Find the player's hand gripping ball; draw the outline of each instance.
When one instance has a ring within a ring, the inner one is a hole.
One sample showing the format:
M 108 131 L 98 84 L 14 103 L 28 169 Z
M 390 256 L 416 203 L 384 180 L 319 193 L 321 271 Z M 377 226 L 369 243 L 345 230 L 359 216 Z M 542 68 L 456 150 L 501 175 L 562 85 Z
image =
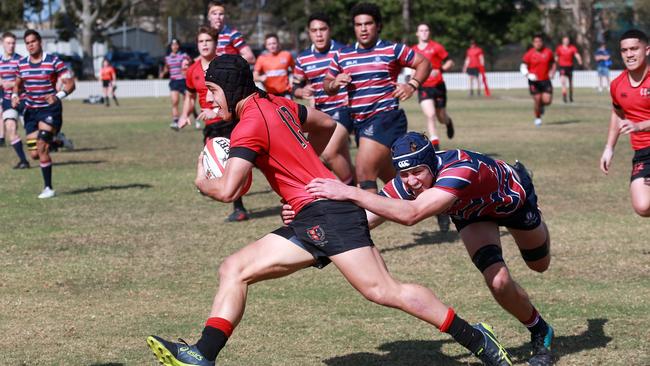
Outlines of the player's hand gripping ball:
M 229 139 L 222 137 L 215 137 L 207 140 L 203 150 L 202 159 L 205 177 L 209 179 L 214 179 L 222 176 L 225 170 L 230 150 L 230 143 Z M 252 182 L 252 172 L 250 172 L 247 178 L 241 193 L 242 196 L 247 193 L 251 186 Z

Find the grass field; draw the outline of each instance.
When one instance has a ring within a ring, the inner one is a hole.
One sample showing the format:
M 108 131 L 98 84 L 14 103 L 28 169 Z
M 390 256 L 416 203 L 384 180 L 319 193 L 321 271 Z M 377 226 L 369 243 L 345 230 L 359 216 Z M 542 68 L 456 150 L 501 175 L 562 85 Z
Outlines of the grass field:
M 76 151 L 54 153 L 54 184 L 58 196 L 50 200 L 37 200 L 43 182 L 38 168 L 14 172 L 15 156 L 10 148 L 0 149 L 0 335 L 0 365 L 155 365 L 144 338 L 150 334 L 195 341 L 202 330 L 217 284 L 217 265 L 230 253 L 279 226 L 279 200 L 259 172 L 255 172 L 253 187 L 244 200 L 254 220 L 229 225 L 223 222 L 231 206 L 204 199 L 192 188 L 196 157 L 202 146 L 199 132 L 189 128 L 176 134 L 168 128 L 168 99 L 124 99 L 120 108 L 85 105 L 78 101 L 64 102 L 64 132 L 76 142 Z M 537 307 L 557 331 L 555 350 L 561 365 L 650 365 L 650 221 L 634 215 L 629 200 L 628 184 L 632 152 L 626 137 L 620 141 L 610 177 L 603 176 L 597 168 L 608 125 L 610 102 L 606 95 L 577 89 L 575 105 L 555 104 L 548 109 L 542 128 L 533 127 L 532 103 L 526 91 L 497 91 L 494 99 L 468 99 L 464 93 L 451 93 L 448 108 L 456 124 L 457 138 L 442 141 L 443 148 L 460 147 L 483 152 L 507 161 L 522 160 L 534 173 L 535 184 L 552 238 L 553 263 L 544 275 L 528 271 L 507 231 L 503 231 L 504 255 L 515 278 L 527 289 Z M 408 366 L 477 364 L 476 360 L 444 334 L 397 311 L 368 303 L 347 284 L 333 265 L 322 270 L 306 269 L 286 278 L 251 286 L 245 317 L 219 358 L 219 365 L 249 365 Z M 495 303 L 456 234 L 440 234 L 433 218 L 409 228 L 387 223 L 372 233 L 395 277 L 427 285 L 471 323 L 487 319 L 521 365 L 527 359 L 529 332 Z M 411 129 L 424 131 L 424 120 L 414 99 L 405 103 Z

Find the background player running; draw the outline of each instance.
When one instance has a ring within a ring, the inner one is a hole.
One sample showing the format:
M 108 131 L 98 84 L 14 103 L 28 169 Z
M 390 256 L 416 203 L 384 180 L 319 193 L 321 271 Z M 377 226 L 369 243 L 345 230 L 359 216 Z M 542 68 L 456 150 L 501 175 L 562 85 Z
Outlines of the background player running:
M 646 61 L 650 53 L 650 48 L 647 35 L 640 30 L 634 29 L 625 32 L 620 39 L 620 52 L 626 69 L 611 83 L 610 90 L 613 106 L 610 121 L 610 125 L 606 145 L 601 158 L 600 165 L 602 172 L 608 174 L 617 141 L 620 134 L 629 134 L 632 147 L 635 151 L 632 166 L 630 189 L 633 207 L 636 213 L 643 217 L 650 217 L 650 77 L 649 68 Z
M 199 157 L 195 184 L 202 193 L 220 201 L 230 201 L 238 196 L 246 178 L 254 166 L 261 170 L 275 191 L 297 210 L 296 216 L 290 227 L 283 227 L 248 245 L 224 260 L 219 269 L 219 286 L 212 308 L 201 337 L 196 345 L 170 342 L 156 336 L 148 337 L 147 342 L 159 361 L 166 365 L 211 365 L 242 318 L 249 285 L 264 280 L 283 277 L 310 266 L 322 267 L 332 261 L 349 283 L 369 300 L 382 305 L 400 309 L 445 331 L 489 365 L 510 365 L 509 356 L 496 340 L 489 327 L 482 324 L 471 326 L 438 300 L 430 290 L 418 285 L 401 283 L 391 276 L 379 252 L 374 246 L 370 237 L 365 212 L 353 203 L 314 199 L 305 189 L 305 185 L 314 178 L 336 178 L 320 161 L 318 156 L 325 147 L 336 124 L 324 113 L 257 90 L 245 60 L 238 56 L 223 55 L 211 62 L 206 74 L 206 85 L 214 96 L 213 103 L 225 121 L 236 121 L 231 140 L 230 155 L 223 177 L 207 180 Z
M 249 64 L 254 65 L 256 61 L 255 57 L 251 49 L 247 44 L 241 33 L 236 29 L 226 24 L 225 23 L 226 12 L 225 3 L 222 1 L 210 1 L 207 6 L 208 12 L 207 16 L 211 27 L 215 30 L 218 35 L 217 46 L 216 51 L 217 55 L 226 54 L 241 55 Z
M 552 103 L 553 87 L 550 80 L 555 74 L 555 67 L 553 52 L 544 45 L 543 35 L 538 34 L 533 37 L 533 47 L 526 52 L 522 59 L 521 72 L 528 77 L 529 91 L 534 101 L 534 113 L 535 117 L 534 124 L 538 127 L 542 125 L 542 115 L 544 114 L 545 106 L 549 106 Z
M 254 80 L 262 83 L 267 93 L 288 98 L 291 98 L 291 86 L 289 77 L 294 67 L 294 62 L 293 58 L 289 52 L 280 48 L 280 42 L 276 33 L 266 34 L 264 44 L 266 52 L 258 57 L 254 67 Z
M 354 187 L 347 187 L 335 181 L 320 178 L 311 182 L 306 188 L 316 197 L 340 200 L 349 200 L 369 210 L 369 226 L 374 227 L 386 219 L 406 225 L 412 225 L 433 215 L 449 213 L 473 262 L 482 273 L 489 289 L 499 304 L 528 328 L 531 334 L 532 355 L 528 365 L 540 366 L 553 364 L 551 345 L 554 335 L 553 330 L 544 320 L 532 304 L 527 293 L 511 276 L 502 255 L 499 226 L 505 226 L 513 237 L 528 267 L 539 272 L 545 271 L 550 263 L 550 240 L 547 228 L 537 207 L 537 198 L 532 180 L 524 167 L 519 162 L 513 167 L 502 161 L 493 159 L 485 155 L 465 150 L 451 150 L 436 152 L 427 137 L 418 133 L 410 132 L 396 140 L 392 148 L 393 163 L 399 175 L 386 185 L 380 195 L 371 194 Z
M 481 69 L 484 68 L 484 55 L 483 51 L 476 43 L 474 39 L 470 39 L 470 47 L 466 51 L 465 60 L 463 66 L 463 72 L 468 74 L 469 92 L 470 97 L 474 95 L 473 85 L 476 84 L 476 89 L 477 95 L 481 96 L 481 82 L 479 76 Z
M 358 3 L 350 10 L 357 42 L 353 46 L 342 47 L 333 58 L 324 82 L 324 89 L 328 95 L 337 95 L 343 87 L 347 87 L 351 116 L 354 123 L 355 136 L 358 146 L 355 164 L 357 182 L 361 188 L 377 193 L 377 176 L 386 182 L 393 178 L 395 173 L 390 160 L 390 147 L 393 141 L 407 130 L 407 120 L 404 111 L 399 108 L 399 101 L 410 98 L 430 72 L 430 64 L 426 59 L 403 44 L 385 41 L 378 38 L 383 24 L 379 8 L 375 4 Z M 405 84 L 396 83 L 399 70 L 404 67 L 415 68 L 415 75 Z
M 349 135 L 353 130 L 352 120 L 349 113 L 347 89 L 343 86 L 336 95 L 331 96 L 327 95 L 323 87 L 323 82 L 331 61 L 337 51 L 345 45 L 331 39 L 330 19 L 326 14 L 317 13 L 310 16 L 308 20 L 308 32 L 312 45 L 307 49 L 301 52 L 296 59 L 293 78 L 294 84 L 293 94 L 298 98 L 312 100 L 316 109 L 326 113 L 337 122 L 336 129 L 321 156 L 325 163 L 337 176 L 340 180 L 347 184 L 355 184 L 354 173 L 349 150 Z
M 15 52 L 16 36 L 10 32 L 5 32 L 2 36 L 3 53 L 0 59 L 0 80 L 2 83 L 1 87 L 3 94 L 1 99 L 2 119 L 7 138 L 19 159 L 19 161 L 14 167 L 14 169 L 25 169 L 31 167 L 26 157 L 21 139 L 17 131 L 18 127 L 18 121 L 24 109 L 24 103 L 19 103 L 16 108 L 12 107 L 11 98 L 14 87 L 18 62 L 22 57 Z
M 172 112 L 172 121 L 170 125 L 170 129 L 178 130 L 179 109 L 178 108 L 180 98 L 185 96 L 186 92 L 185 82 L 185 78 L 182 67 L 184 62 L 190 61 L 189 56 L 183 52 L 180 51 L 180 42 L 176 39 L 172 39 L 170 46 L 170 53 L 165 58 L 165 63 L 160 75 L 160 79 L 167 73 L 169 73 L 169 84 Z
M 26 133 L 26 141 L 31 158 L 39 160 L 44 182 L 44 188 L 37 198 L 50 198 L 56 196 L 52 184 L 52 161 L 50 156 L 49 149 L 54 137 L 61 129 L 63 123 L 62 118 L 62 104 L 61 100 L 74 91 L 75 83 L 64 63 L 55 56 L 43 52 L 40 33 L 33 30 L 27 30 L 24 34 L 24 40 L 29 55 L 19 60 L 17 68 L 17 76 L 12 95 L 12 108 L 17 108 L 20 103 L 19 94 L 23 87 L 26 92 L 24 118 Z M 56 92 L 55 85 L 59 79 L 62 83 L 62 90 Z
M 556 47 L 555 54 L 555 59 L 558 66 L 562 88 L 563 103 L 569 102 L 573 103 L 573 82 L 572 75 L 574 68 L 574 56 L 580 66 L 583 64 L 581 56 L 576 47 L 570 43 L 570 38 L 567 36 L 563 36 L 561 42 L 561 44 Z M 567 82 L 568 84 L 568 101 L 567 98 Z

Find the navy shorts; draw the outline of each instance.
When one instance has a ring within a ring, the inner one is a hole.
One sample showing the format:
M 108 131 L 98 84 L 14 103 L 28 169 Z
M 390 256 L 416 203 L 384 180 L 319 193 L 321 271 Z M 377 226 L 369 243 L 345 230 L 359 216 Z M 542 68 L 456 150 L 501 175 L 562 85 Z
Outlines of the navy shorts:
M 447 92 L 446 85 L 443 81 L 435 86 L 431 87 L 420 87 L 418 90 L 418 103 L 422 102 L 423 100 L 432 99 L 436 108 L 445 108 L 447 101 Z
M 497 223 L 497 225 L 518 230 L 532 230 L 537 228 L 542 222 L 541 213 L 538 208 L 537 202 L 537 198 L 532 180 L 525 168 L 518 169 L 513 167 L 519 176 L 522 185 L 526 193 L 527 197 L 523 206 L 516 210 L 511 214 L 505 217 L 497 217 L 483 216 L 467 219 L 451 216 L 452 220 L 455 225 L 458 232 L 468 225 L 477 222 L 483 222 L 487 221 Z
M 531 95 L 534 95 L 543 93 L 547 93 L 552 94 L 553 92 L 553 87 L 550 80 L 536 81 L 532 81 L 528 80 L 529 87 L 529 91 Z
M 633 167 L 630 181 L 632 181 L 639 178 L 650 179 L 650 147 L 643 148 L 645 149 L 636 150 L 633 158 L 632 163 Z
M 313 267 L 322 268 L 331 262 L 329 257 L 362 247 L 374 246 L 371 237 L 365 210 L 348 201 L 341 201 L 319 200 L 309 204 L 302 209 L 288 226 L 282 227 L 271 233 L 281 236 L 310 253 L 316 261 Z
M 14 109 L 11 104 L 11 100 L 3 99 L 2 100 L 2 111 L 6 111 L 12 109 Z M 19 115 L 23 115 L 24 110 L 25 108 L 25 104 L 24 99 L 21 99 L 21 100 L 17 108 L 15 108 Z
M 60 131 L 63 123 L 62 118 L 62 104 L 60 100 L 57 100 L 54 104 L 39 108 L 25 108 L 23 118 L 24 118 L 26 134 L 30 134 L 37 131 L 39 122 L 43 122 L 53 127 L 56 132 Z
M 368 138 L 378 142 L 390 148 L 395 140 L 407 132 L 407 121 L 405 113 L 402 109 L 392 109 L 394 110 L 385 111 L 378 113 L 361 122 L 355 122 L 354 127 L 356 144 L 358 145 L 360 138 Z
M 348 107 L 342 107 L 336 109 L 325 112 L 331 117 L 338 123 L 342 125 L 347 129 L 348 133 L 353 133 L 353 121 L 350 115 Z
M 467 70 L 467 74 L 471 76 L 478 77 L 479 73 L 479 68 L 469 68 L 468 66 Z
M 178 80 L 170 80 L 169 85 L 170 92 L 171 91 L 175 91 L 184 94 L 186 90 L 186 81 L 185 79 L 182 79 Z

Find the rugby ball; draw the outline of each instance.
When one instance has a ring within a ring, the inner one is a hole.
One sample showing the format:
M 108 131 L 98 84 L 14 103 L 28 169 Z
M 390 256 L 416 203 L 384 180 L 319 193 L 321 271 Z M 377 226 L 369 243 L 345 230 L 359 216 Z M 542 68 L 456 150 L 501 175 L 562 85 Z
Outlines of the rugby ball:
M 225 170 L 230 150 L 230 143 L 229 139 L 222 137 L 215 137 L 207 140 L 202 153 L 202 159 L 205 177 L 209 179 L 214 179 L 222 176 Z M 242 195 L 246 194 L 250 188 L 252 183 L 252 171 L 248 176 L 241 194 Z

